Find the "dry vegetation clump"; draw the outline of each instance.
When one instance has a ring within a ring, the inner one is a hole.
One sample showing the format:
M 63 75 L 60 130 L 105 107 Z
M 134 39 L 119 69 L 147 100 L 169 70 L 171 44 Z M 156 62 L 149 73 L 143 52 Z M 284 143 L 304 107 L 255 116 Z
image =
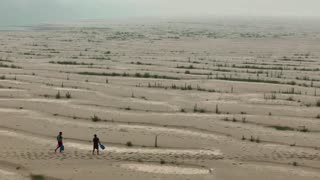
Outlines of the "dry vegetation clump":
M 100 119 L 99 117 L 95 115 L 91 117 L 91 119 L 93 122 L 97 122 L 101 121 L 101 117 Z
M 71 93 L 69 92 L 67 92 L 65 96 L 68 100 L 69 99 L 71 98 Z
M 125 144 L 129 147 L 132 147 L 133 145 L 131 141 L 129 141 Z
M 56 99 L 60 99 L 61 97 L 60 91 L 59 90 L 55 97 Z

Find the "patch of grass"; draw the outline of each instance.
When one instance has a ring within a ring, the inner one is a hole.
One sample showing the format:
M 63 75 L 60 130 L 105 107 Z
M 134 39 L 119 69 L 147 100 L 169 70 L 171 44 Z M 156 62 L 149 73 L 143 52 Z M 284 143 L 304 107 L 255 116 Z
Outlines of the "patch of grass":
M 37 175 L 34 174 L 30 175 L 31 180 L 45 180 L 46 179 L 45 176 L 41 175 Z
M 53 64 L 68 65 L 88 65 L 92 66 L 94 64 L 92 63 L 82 63 L 84 62 L 80 63 L 79 63 L 75 61 L 49 61 L 49 63 Z
M 293 131 L 296 129 L 287 126 L 273 125 L 272 126 L 268 126 L 277 130 L 286 131 Z
M 116 72 L 109 73 L 105 73 L 89 72 L 79 72 L 78 74 L 84 75 L 101 76 L 115 76 L 120 77 L 118 76 L 127 77 L 144 78 L 149 78 L 162 79 L 166 79 L 179 80 L 180 78 L 169 76 L 153 74 L 153 75 L 148 73 L 144 73 L 143 75 L 140 73 L 131 74 L 123 73 L 114 73 Z
M 0 67 L 7 68 L 20 69 L 22 68 L 13 64 L 9 65 L 8 65 L 0 62 Z
M 220 80 L 233 81 L 248 82 L 266 83 L 275 84 L 283 84 L 279 81 L 272 80 L 262 79 L 252 79 L 246 78 L 248 79 L 244 78 L 234 78 L 220 77 L 216 77 L 218 78 L 214 78 Z
M 13 62 L 13 61 L 6 59 L 4 59 L 0 58 L 0 61 L 5 62 Z

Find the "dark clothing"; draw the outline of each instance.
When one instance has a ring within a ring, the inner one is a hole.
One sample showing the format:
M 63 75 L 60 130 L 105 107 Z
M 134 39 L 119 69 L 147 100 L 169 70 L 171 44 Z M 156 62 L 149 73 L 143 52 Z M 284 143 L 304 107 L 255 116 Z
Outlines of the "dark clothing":
M 63 141 L 63 137 L 60 135 L 58 135 L 57 138 L 58 143 L 58 147 L 61 147 L 63 144 L 62 139 Z
M 99 147 L 99 142 L 100 144 L 99 138 L 95 137 L 94 139 L 93 137 L 93 145 L 94 149 L 98 149 Z
M 62 142 L 58 142 L 58 147 L 60 147 L 64 144 Z

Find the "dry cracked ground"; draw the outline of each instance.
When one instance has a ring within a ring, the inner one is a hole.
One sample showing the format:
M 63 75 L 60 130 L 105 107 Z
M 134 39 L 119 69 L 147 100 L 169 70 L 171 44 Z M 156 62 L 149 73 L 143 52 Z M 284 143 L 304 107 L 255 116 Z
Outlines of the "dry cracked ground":
M 0 31 L 0 143 L 0 179 L 75 179 L 79 180 L 96 179 L 163 179 L 188 180 L 269 179 L 320 179 L 320 41 L 316 34 L 284 34 L 276 31 L 272 34 L 260 33 L 234 33 L 223 31 L 212 32 L 207 26 L 179 23 L 167 23 L 163 24 L 144 25 L 140 24 L 96 26 L 92 25 L 66 26 L 50 26 L 24 31 Z M 91 155 L 93 134 L 97 134 L 106 147 L 99 156 Z M 59 131 L 63 132 L 65 147 L 65 153 L 53 153 L 56 146 L 56 136 Z

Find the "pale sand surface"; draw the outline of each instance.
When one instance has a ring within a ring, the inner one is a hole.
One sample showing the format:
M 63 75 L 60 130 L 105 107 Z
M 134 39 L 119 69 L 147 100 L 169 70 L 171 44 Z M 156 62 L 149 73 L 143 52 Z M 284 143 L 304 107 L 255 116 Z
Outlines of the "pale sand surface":
M 287 34 L 275 28 L 269 33 L 256 29 L 250 29 L 251 34 L 233 32 L 230 28 L 223 29 L 220 25 L 177 23 L 166 23 L 143 25 L 139 24 L 85 25 L 62 26 L 56 29 L 44 30 L 40 27 L 35 31 L 13 32 L 0 32 L 1 47 L 0 52 L 0 86 L 0 180 L 21 180 L 30 179 L 30 174 L 39 174 L 50 180 L 68 179 L 85 180 L 115 179 L 124 180 L 132 179 L 147 180 L 153 179 L 184 180 L 228 180 L 238 179 L 283 180 L 320 179 L 320 107 L 316 104 L 320 99 L 320 44 L 318 30 L 301 32 L 294 28 Z M 91 155 L 93 134 L 97 134 L 106 148 L 99 156 Z M 59 131 L 63 132 L 65 148 L 65 153 L 54 153 L 56 142 L 56 136 Z M 93 115 L 101 119 L 97 122 L 92 122 Z M 156 135 L 158 139 L 158 147 L 154 147 Z M 67 92 L 71 93 L 71 99 L 65 97 Z M 62 61 L 74 64 L 58 64 Z M 60 91 L 61 99 L 55 98 Z M 126 145 L 130 140 L 132 147 Z

